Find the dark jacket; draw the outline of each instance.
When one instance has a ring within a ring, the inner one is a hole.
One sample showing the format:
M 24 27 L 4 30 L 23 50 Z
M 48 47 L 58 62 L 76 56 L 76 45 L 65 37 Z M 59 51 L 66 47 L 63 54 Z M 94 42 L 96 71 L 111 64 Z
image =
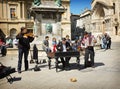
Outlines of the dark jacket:
M 57 46 L 57 51 L 58 51 L 62 52 L 63 50 L 63 46 L 62 42 L 59 42 Z M 72 49 L 72 47 L 71 47 L 69 42 L 66 42 L 66 45 L 65 43 L 67 51 L 71 51 Z
M 30 49 L 30 42 L 31 42 L 35 39 L 32 37 L 27 36 L 29 37 L 27 38 L 22 37 L 25 35 L 21 33 L 20 33 L 16 36 L 16 40 L 17 38 L 19 40 L 18 44 L 18 48 L 26 49 Z

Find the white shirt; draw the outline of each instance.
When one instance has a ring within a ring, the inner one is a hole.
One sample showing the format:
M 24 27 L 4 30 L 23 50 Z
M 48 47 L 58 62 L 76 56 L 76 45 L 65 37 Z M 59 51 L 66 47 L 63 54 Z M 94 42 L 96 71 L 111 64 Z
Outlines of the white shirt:
M 68 51 L 66 49 L 66 45 L 63 44 L 63 52 L 64 52 Z

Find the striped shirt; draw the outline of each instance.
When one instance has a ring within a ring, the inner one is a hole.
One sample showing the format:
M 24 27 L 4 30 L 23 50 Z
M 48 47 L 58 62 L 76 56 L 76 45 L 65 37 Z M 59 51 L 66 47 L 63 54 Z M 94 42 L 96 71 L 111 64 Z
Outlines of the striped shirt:
M 85 38 L 84 37 L 82 43 L 83 43 L 85 48 L 87 48 L 89 46 L 94 46 L 95 44 L 95 40 L 96 40 L 94 36 L 93 35 L 89 36 Z

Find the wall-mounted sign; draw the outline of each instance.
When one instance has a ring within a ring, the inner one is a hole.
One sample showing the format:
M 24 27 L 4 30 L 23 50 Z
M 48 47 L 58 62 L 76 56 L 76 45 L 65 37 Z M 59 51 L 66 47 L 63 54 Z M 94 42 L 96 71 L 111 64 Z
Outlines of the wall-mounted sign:
M 33 28 L 34 24 L 33 22 L 27 22 L 26 24 L 26 28 L 30 29 Z

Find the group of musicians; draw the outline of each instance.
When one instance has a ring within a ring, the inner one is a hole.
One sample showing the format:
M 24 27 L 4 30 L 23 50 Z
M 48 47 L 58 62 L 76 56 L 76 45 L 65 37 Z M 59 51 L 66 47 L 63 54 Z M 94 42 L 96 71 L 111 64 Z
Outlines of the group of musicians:
M 26 72 L 29 68 L 28 61 L 28 55 L 30 47 L 30 43 L 34 40 L 34 36 L 33 34 L 29 34 L 26 28 L 24 27 L 22 27 L 21 30 L 21 32 L 15 37 L 19 40 L 18 45 L 18 53 L 19 51 L 18 58 L 18 73 L 21 73 L 22 59 L 23 53 L 24 55 L 25 70 Z M 96 42 L 94 36 L 90 33 L 85 32 L 84 37 L 84 38 L 80 41 L 83 48 L 85 48 L 85 67 L 87 67 L 87 63 L 90 55 L 91 63 L 92 61 L 92 66 L 94 66 L 94 54 L 95 56 L 94 50 L 94 46 Z M 62 41 L 58 41 L 60 42 L 57 44 L 55 42 L 51 42 L 55 45 L 52 47 L 56 47 L 57 51 L 65 52 L 73 50 L 72 49 L 72 44 L 70 38 L 69 40 L 69 35 L 67 35 L 66 38 L 62 38 Z M 43 49 L 47 52 L 51 52 L 51 49 L 49 47 L 49 36 L 46 36 L 44 41 L 43 42 Z M 70 57 L 66 57 L 64 58 L 60 58 L 63 66 L 63 70 L 66 67 L 70 68 L 69 67 L 69 63 Z M 52 40 L 55 41 L 55 40 L 56 39 Z M 54 49 L 55 51 L 55 48 Z

